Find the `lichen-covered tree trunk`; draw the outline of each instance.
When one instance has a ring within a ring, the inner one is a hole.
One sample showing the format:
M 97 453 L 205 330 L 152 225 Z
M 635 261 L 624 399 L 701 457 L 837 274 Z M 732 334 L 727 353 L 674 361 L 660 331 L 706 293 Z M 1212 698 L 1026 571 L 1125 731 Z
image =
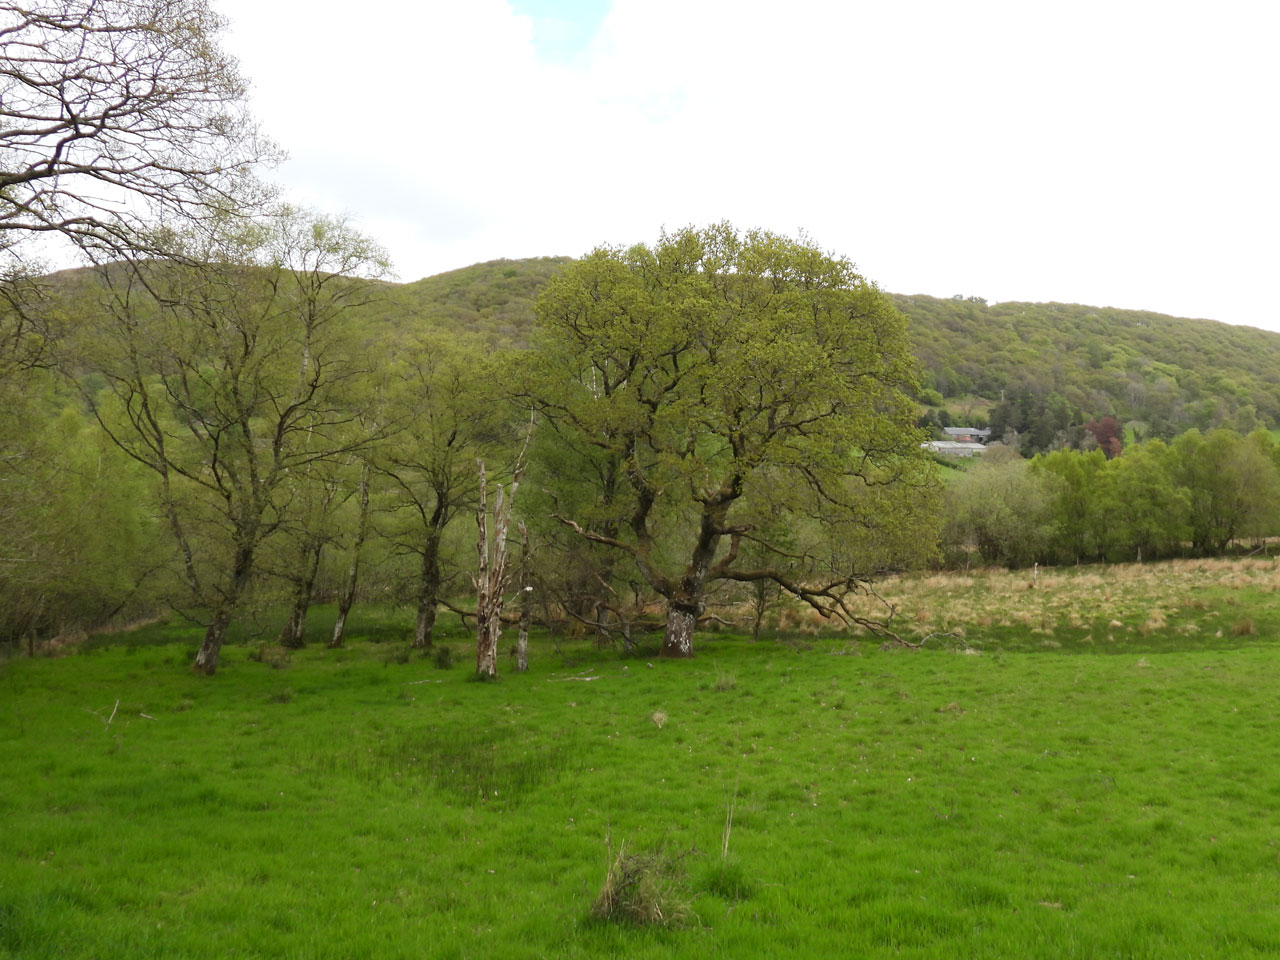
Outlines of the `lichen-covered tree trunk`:
M 193 667 L 194 672 L 211 677 L 216 671 L 221 647 L 224 641 L 231 618 L 231 609 L 223 606 L 216 613 L 207 627 L 201 646 L 198 651 Z
M 668 607 L 666 626 L 660 656 L 668 658 L 687 658 L 693 656 L 693 635 L 698 615 L 697 609 L 686 605 L 673 604 Z
M 692 643 L 694 630 L 697 620 L 705 610 L 705 594 L 708 575 L 722 536 L 722 531 L 731 500 L 726 497 L 704 504 L 698 540 L 695 544 L 689 563 L 674 590 L 668 597 L 668 610 L 666 628 L 659 656 L 673 658 L 687 658 L 693 655 Z
M 352 555 L 339 597 L 338 612 L 332 636 L 328 644 L 328 648 L 338 648 L 343 645 L 346 621 L 357 592 L 361 550 L 368 531 L 370 497 L 369 488 L 371 465 L 366 461 L 362 468 L 359 490 L 360 500 L 360 509 L 355 540 L 352 545 Z

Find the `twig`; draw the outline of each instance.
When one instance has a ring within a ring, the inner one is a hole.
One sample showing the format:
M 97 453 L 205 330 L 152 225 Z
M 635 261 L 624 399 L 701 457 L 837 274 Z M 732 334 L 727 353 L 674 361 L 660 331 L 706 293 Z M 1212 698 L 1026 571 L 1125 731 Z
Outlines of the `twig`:
M 149 715 L 140 712 L 139 716 L 146 719 L 152 720 L 156 719 L 155 718 Z
M 444 680 L 426 679 L 421 680 L 407 682 L 403 685 L 415 685 L 429 683 L 442 683 Z
M 110 716 L 106 722 L 106 726 L 109 727 L 118 709 L 119 703 L 119 699 L 117 699 L 114 706 Z
M 722 860 L 727 860 L 728 856 L 729 844 L 736 804 L 736 797 L 739 785 L 735 783 L 734 791 L 728 807 L 722 841 Z
M 586 677 L 574 676 L 576 677 L 556 678 L 549 678 L 547 682 L 560 682 L 577 681 L 588 682 L 600 679 L 600 676 L 592 676 Z

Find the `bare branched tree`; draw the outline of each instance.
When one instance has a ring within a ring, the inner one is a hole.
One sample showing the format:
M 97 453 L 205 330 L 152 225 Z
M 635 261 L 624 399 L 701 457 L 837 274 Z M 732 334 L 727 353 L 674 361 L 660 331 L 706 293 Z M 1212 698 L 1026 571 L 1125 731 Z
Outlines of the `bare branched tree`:
M 300 513 L 299 484 L 321 478 L 320 466 L 345 461 L 372 440 L 367 412 L 376 399 L 367 388 L 370 367 L 348 313 L 376 295 L 375 286 L 335 272 L 340 269 L 375 277 L 387 270 L 384 254 L 341 222 L 287 210 L 256 246 L 238 251 L 229 245 L 192 258 L 193 263 L 140 265 L 137 271 L 101 271 L 108 296 L 81 331 L 81 361 L 107 383 L 97 392 L 83 379 L 77 381 L 85 402 L 112 441 L 157 477 L 163 516 L 177 545 L 187 605 L 207 613 L 206 634 L 195 663 L 196 672 L 214 674 L 227 629 L 249 587 L 263 543 Z
M 261 136 L 245 107 L 245 85 L 234 62 L 216 44 L 223 22 L 205 0 L 37 0 L 29 4 L 0 2 L 0 242 L 11 256 L 21 252 L 7 237 L 42 234 L 63 238 L 94 256 L 115 259 L 168 253 L 160 226 L 176 218 L 186 223 L 215 220 L 264 198 L 266 190 L 255 178 L 255 167 L 278 158 L 277 148 Z

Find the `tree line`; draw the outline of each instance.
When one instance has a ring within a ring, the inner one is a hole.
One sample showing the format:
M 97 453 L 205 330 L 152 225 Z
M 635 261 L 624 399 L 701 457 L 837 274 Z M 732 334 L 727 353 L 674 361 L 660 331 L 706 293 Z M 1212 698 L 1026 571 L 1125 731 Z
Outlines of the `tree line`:
M 442 604 L 497 630 L 510 577 L 500 573 L 477 601 L 472 587 L 477 539 L 505 552 L 518 473 L 528 475 L 515 516 L 526 542 L 520 571 L 545 623 L 571 622 L 609 642 L 634 643 L 641 630 L 661 630 L 665 655 L 690 656 L 695 626 L 753 598 L 786 593 L 825 616 L 857 621 L 847 598 L 881 572 L 928 558 L 938 486 L 914 428 L 913 377 L 903 317 L 846 262 L 792 239 L 720 225 L 665 234 L 654 247 L 600 248 L 551 279 L 537 302 L 537 336 L 529 350 L 496 350 L 483 340 L 423 327 L 389 331 L 368 320 L 386 259 L 378 247 L 338 220 L 276 207 L 231 234 L 193 233 L 179 256 L 107 263 L 47 291 L 33 315 L 58 318 L 63 331 L 43 347 L 47 362 L 8 375 L 4 507 L 11 516 L 1 571 L 9 597 L 2 633 L 10 642 L 168 606 L 206 628 L 194 667 L 212 674 L 233 620 L 265 606 L 286 611 L 278 642 L 301 646 L 309 605 L 321 597 L 340 608 L 331 646 L 342 645 L 347 614 L 357 599 L 415 603 L 414 646 L 430 647 Z
M 1220 554 L 1240 543 L 1255 549 L 1280 532 L 1280 449 L 1267 431 L 1255 431 L 1246 436 L 1224 428 L 1205 433 L 1190 429 L 1169 443 L 1154 439 L 1131 445 L 1110 459 L 1103 450 L 1058 450 L 1026 460 L 997 444 L 980 460 L 948 484 L 944 501 L 943 545 L 950 563 L 961 564 L 973 561 L 1012 566 L 1046 563 L 1117 562 Z

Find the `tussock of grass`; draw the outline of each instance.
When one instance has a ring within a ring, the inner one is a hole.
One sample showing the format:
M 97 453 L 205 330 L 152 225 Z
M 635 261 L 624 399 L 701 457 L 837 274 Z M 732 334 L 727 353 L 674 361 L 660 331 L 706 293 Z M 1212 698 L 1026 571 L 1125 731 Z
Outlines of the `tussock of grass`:
M 695 916 L 684 890 L 682 857 L 673 857 L 662 851 L 627 853 L 625 840 L 609 865 L 603 886 L 591 909 L 591 915 L 598 920 L 640 926 L 684 926 Z
M 717 664 L 715 677 L 711 687 L 717 692 L 727 692 L 736 688 L 737 684 L 737 676 L 733 673 L 725 670 Z

